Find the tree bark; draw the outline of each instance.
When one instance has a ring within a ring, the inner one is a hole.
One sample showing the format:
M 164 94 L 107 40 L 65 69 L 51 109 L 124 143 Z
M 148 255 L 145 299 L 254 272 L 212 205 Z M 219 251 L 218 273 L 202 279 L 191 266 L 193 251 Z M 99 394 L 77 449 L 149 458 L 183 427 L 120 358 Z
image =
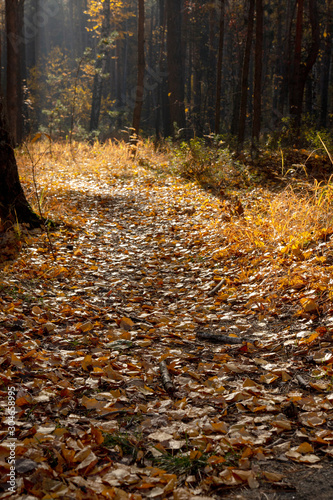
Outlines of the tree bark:
M 158 99 L 155 128 L 156 130 L 156 136 L 158 139 L 160 132 L 160 119 L 164 137 L 170 137 L 172 133 L 169 102 L 168 95 L 168 82 L 167 61 L 165 55 L 166 22 L 167 24 L 166 15 L 166 7 L 165 0 L 159 0 L 159 28 L 161 33 L 159 58 L 158 65 L 160 76 L 158 83 Z
M 6 20 L 7 54 L 7 88 L 6 97 L 8 118 L 11 137 L 15 145 L 21 143 L 22 139 L 22 100 L 21 77 L 21 64 L 20 57 L 22 48 L 20 46 L 22 42 L 22 19 L 21 15 L 23 2 L 22 0 L 6 0 L 5 4 Z
M 144 4 L 144 0 L 138 0 L 138 60 L 137 77 L 136 98 L 133 116 L 133 127 L 136 138 L 139 134 L 140 121 L 144 95 L 144 83 L 145 65 L 144 42 L 144 25 L 145 21 Z
M 216 12 L 215 5 L 213 4 L 209 6 L 209 32 L 208 57 L 207 80 L 207 110 L 206 121 L 209 125 L 210 132 L 213 132 L 215 129 L 215 107 L 216 89 L 215 85 L 216 79 L 216 71 L 217 69 L 215 61 L 216 61 L 216 50 L 215 46 L 216 30 Z
M 26 198 L 19 179 L 18 171 L 14 153 L 8 129 L 8 124 L 5 112 L 3 98 L 0 96 L 0 218 L 5 224 L 12 225 L 17 222 L 22 223 L 26 223 L 33 227 L 39 227 L 43 221 L 33 212 Z
M 221 103 L 221 95 L 222 75 L 223 59 L 224 43 L 225 7 L 225 0 L 220 0 L 221 3 L 220 10 L 219 40 L 218 53 L 217 67 L 216 90 L 215 115 L 215 134 L 220 134 Z
M 320 32 L 317 7 L 317 0 L 309 0 L 309 15 L 311 27 L 311 44 L 306 61 L 302 64 L 302 48 L 303 26 L 304 4 L 304 0 L 298 0 L 297 18 L 296 25 L 296 32 L 294 58 L 294 63 L 291 81 L 290 104 L 290 111 L 292 122 L 292 126 L 297 144 L 300 139 L 300 134 L 302 111 L 303 97 L 306 81 L 311 70 L 318 56 L 320 45 Z
M 247 35 L 243 63 L 241 82 L 241 91 L 240 114 L 239 118 L 238 139 L 238 143 L 240 146 L 244 143 L 247 106 L 248 86 L 249 74 L 251 51 L 253 36 L 254 20 L 254 16 L 255 0 L 249 0 L 249 9 L 247 29 Z
M 262 61 L 263 53 L 263 0 L 256 0 L 256 32 L 255 55 L 255 69 L 254 82 L 253 113 L 252 136 L 252 148 L 257 149 L 259 142 L 261 123 L 261 105 L 262 75 L 263 59 Z
M 301 94 L 301 82 L 300 78 L 301 74 L 301 56 L 302 48 L 303 28 L 304 6 L 304 0 L 297 0 L 297 8 L 296 31 L 294 53 L 294 59 L 293 63 L 292 76 L 290 84 L 290 113 L 293 118 L 293 126 L 298 134 L 299 132 L 301 119 L 303 92 Z
M 110 34 L 110 0 L 104 0 L 103 7 L 103 21 L 101 34 L 101 38 L 97 55 L 93 88 L 92 104 L 91 111 L 89 131 L 92 132 L 98 129 L 101 105 L 103 86 L 103 75 L 105 74 L 106 64 L 106 55 L 109 47 L 108 38 Z
M 333 24 L 332 16 L 332 12 L 333 2 L 329 0 L 327 7 L 326 25 L 325 29 L 324 44 L 323 55 L 321 67 L 321 78 L 320 85 L 321 89 L 320 96 L 321 94 L 320 117 L 320 126 L 326 129 L 327 125 L 328 109 L 329 83 L 331 68 L 332 46 Z
M 202 113 L 202 72 L 202 60 L 200 50 L 200 41 L 197 40 L 195 41 L 193 58 L 194 63 L 193 72 L 193 99 L 192 118 L 196 135 L 202 136 L 203 132 Z
M 172 127 L 175 123 L 178 128 L 184 128 L 186 123 L 185 118 L 184 93 L 184 83 L 182 59 L 181 44 L 182 39 L 181 34 L 181 2 L 178 0 L 166 0 L 167 16 L 167 50 L 168 72 L 168 84 L 169 94 L 170 114 Z

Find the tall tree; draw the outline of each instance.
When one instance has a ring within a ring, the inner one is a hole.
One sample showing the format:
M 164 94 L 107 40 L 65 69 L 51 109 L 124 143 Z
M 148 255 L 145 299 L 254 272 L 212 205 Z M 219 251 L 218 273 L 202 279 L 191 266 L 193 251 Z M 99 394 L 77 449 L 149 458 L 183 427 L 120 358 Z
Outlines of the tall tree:
M 208 66 L 206 71 L 207 77 L 207 91 L 206 114 L 205 121 L 209 124 L 209 128 L 212 133 L 215 128 L 215 109 L 216 87 L 216 71 L 217 69 L 215 61 L 216 61 L 216 49 L 215 45 L 216 33 L 216 7 L 214 3 L 209 3 L 207 7 L 208 9 L 208 22 L 209 26 L 208 49 L 208 59 L 207 57 Z
M 321 77 L 320 86 L 321 90 L 320 95 L 321 95 L 320 104 L 320 127 L 326 127 L 327 125 L 328 110 L 329 96 L 329 83 L 331 70 L 332 48 L 333 25 L 333 21 L 332 17 L 333 13 L 333 4 L 332 0 L 327 0 L 326 11 L 327 12 L 326 19 L 324 35 L 324 41 L 323 54 L 321 68 Z
M 22 139 L 22 105 L 21 68 L 21 62 L 20 57 L 21 53 L 22 27 L 23 17 L 22 12 L 24 0 L 6 0 L 5 4 L 6 18 L 7 55 L 7 83 L 6 87 L 7 107 L 8 117 L 11 136 L 14 144 L 19 144 Z
M 103 18 L 102 22 L 101 39 L 98 45 L 97 57 L 96 61 L 93 88 L 93 92 L 91 109 L 90 124 L 89 131 L 92 132 L 98 129 L 100 113 L 104 78 L 106 67 L 106 58 L 110 43 L 110 0 L 104 0 L 102 14 Z
M 245 131 L 247 108 L 248 86 L 250 63 L 252 42 L 253 38 L 254 18 L 255 0 L 249 0 L 249 8 L 247 26 L 247 33 L 244 54 L 242 70 L 241 85 L 241 93 L 240 112 L 239 121 L 238 136 L 238 140 L 239 146 L 243 144 L 245 136 Z
M 259 138 L 261 125 L 261 100 L 262 80 L 263 36 L 263 0 L 256 0 L 256 31 L 255 54 L 255 64 L 254 85 L 253 108 L 252 140 L 252 146 L 256 149 L 259 142 Z
M 23 191 L 20 181 L 12 143 L 8 129 L 8 123 L 5 111 L 4 100 L 0 95 L 0 218 L 5 224 L 12 225 L 17 222 L 22 223 L 26 223 L 33 227 L 40 227 L 41 221 L 37 215 L 32 211 Z
M 145 19 L 144 4 L 144 0 L 138 0 L 138 56 L 137 77 L 136 98 L 134 110 L 133 115 L 133 128 L 137 138 L 139 131 L 141 116 L 142 107 L 144 95 L 144 83 L 145 65 L 144 42 L 144 27 Z
M 182 48 L 181 25 L 181 2 L 178 0 L 166 0 L 167 18 L 167 50 L 168 72 L 168 83 L 170 110 L 170 117 L 173 126 L 175 123 L 178 128 L 184 128 L 186 123 L 185 118 L 184 91 L 184 79 L 181 46 Z
M 296 29 L 294 55 L 292 74 L 290 84 L 290 112 L 292 119 L 292 125 L 296 141 L 299 141 L 301 123 L 303 99 L 305 85 L 310 72 L 317 58 L 320 46 L 320 35 L 318 14 L 317 5 L 317 0 L 308 0 L 309 14 L 311 29 L 311 43 L 307 55 L 306 61 L 302 61 L 302 46 L 304 27 L 304 0 L 297 0 L 297 8 Z
M 215 113 L 215 134 L 219 134 L 220 130 L 221 106 L 221 96 L 222 74 L 223 56 L 224 46 L 224 42 L 225 10 L 225 0 L 220 0 L 220 13 L 219 36 L 218 54 L 217 67 L 216 90 Z
M 159 8 L 159 21 L 160 45 L 158 59 L 158 69 L 160 77 L 158 83 L 158 100 L 156 118 L 155 126 L 156 130 L 156 137 L 158 138 L 160 134 L 160 127 L 159 122 L 162 122 L 163 133 L 164 137 L 168 137 L 172 135 L 172 131 L 168 93 L 168 80 L 167 61 L 165 57 L 165 43 L 167 22 L 166 15 L 166 7 L 165 0 L 158 0 Z

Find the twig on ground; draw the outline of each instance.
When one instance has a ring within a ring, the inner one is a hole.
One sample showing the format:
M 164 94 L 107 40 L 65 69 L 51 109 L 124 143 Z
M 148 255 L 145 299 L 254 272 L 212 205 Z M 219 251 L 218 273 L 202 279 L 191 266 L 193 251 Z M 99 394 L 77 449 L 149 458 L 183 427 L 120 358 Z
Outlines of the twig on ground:
M 165 389 L 168 394 L 173 394 L 175 390 L 175 388 L 171 379 L 167 366 L 165 361 L 164 360 L 159 363 L 159 365 L 162 382 Z
M 210 341 L 215 343 L 236 344 L 241 344 L 244 342 L 252 342 L 251 340 L 247 338 L 243 338 L 231 337 L 230 336 L 212 332 L 208 331 L 198 330 L 196 333 L 197 339 Z
M 297 382 L 298 380 L 299 385 L 305 389 L 309 389 L 310 388 L 309 385 L 304 379 L 301 375 L 297 374 L 296 376 Z
M 218 292 L 222 287 L 225 283 L 225 280 L 221 280 L 213 289 L 208 292 L 208 296 L 212 296 Z

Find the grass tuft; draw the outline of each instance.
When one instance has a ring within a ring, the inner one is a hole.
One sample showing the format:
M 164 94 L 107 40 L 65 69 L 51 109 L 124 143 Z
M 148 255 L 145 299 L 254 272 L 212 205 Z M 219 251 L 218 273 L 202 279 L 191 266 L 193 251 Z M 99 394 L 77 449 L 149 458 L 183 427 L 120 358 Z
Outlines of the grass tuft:
M 177 474 L 178 476 L 182 476 L 195 475 L 203 471 L 208 464 L 208 455 L 201 452 L 193 450 L 193 451 L 186 453 L 179 453 L 176 455 L 172 455 L 168 453 L 161 455 L 160 457 L 154 458 L 154 463 L 161 468 L 167 472 Z

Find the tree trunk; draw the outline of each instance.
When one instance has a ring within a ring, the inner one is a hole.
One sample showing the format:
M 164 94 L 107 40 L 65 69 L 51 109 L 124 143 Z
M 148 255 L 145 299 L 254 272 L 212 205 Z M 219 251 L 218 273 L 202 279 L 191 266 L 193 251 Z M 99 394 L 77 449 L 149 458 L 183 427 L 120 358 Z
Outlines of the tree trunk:
M 301 82 L 300 78 L 301 70 L 301 60 L 302 44 L 303 30 L 304 0 L 297 0 L 297 8 L 296 31 L 294 53 L 294 59 L 293 63 L 292 76 L 290 84 L 290 113 L 293 119 L 293 127 L 297 132 L 297 136 L 299 133 L 301 119 L 303 92 L 301 92 Z
M 309 15 L 311 27 L 312 42 L 307 57 L 306 61 L 302 64 L 302 42 L 303 28 L 304 0 L 298 0 L 298 5 L 296 27 L 296 33 L 294 57 L 294 63 L 291 82 L 290 105 L 290 112 L 292 120 L 292 125 L 296 142 L 297 144 L 300 139 L 300 132 L 302 112 L 302 107 L 304 90 L 307 78 L 317 58 L 320 45 L 320 32 L 316 0 L 309 0 Z
M 159 139 L 160 131 L 160 121 L 163 131 L 164 137 L 169 137 L 172 135 L 169 103 L 168 97 L 167 64 L 165 56 L 165 44 L 166 22 L 166 6 L 164 0 L 159 0 L 159 27 L 161 35 L 160 42 L 160 47 L 158 64 L 158 68 L 160 77 L 158 80 L 157 104 L 156 121 L 155 127 L 157 140 Z
M 27 201 L 19 179 L 18 171 L 13 149 L 11 143 L 5 111 L 3 103 L 3 98 L 0 97 L 0 218 L 6 224 L 12 225 L 17 222 L 22 223 L 26 223 L 33 227 L 39 227 L 41 224 L 41 220 L 31 209 Z
M 138 57 L 137 80 L 136 95 L 136 99 L 133 116 L 133 127 L 136 138 L 139 134 L 140 121 L 144 95 L 144 83 L 145 65 L 144 42 L 144 25 L 145 21 L 144 4 L 144 0 L 138 0 Z
M 250 65 L 251 51 L 253 36 L 254 18 L 254 14 L 255 0 L 249 0 L 249 9 L 247 29 L 247 35 L 243 63 L 241 82 L 241 91 L 240 114 L 239 119 L 238 138 L 238 142 L 240 146 L 243 144 L 245 137 L 245 127 L 246 121 L 247 103 L 248 89 L 249 71 Z
M 207 76 L 207 110 L 206 121 L 209 125 L 210 132 L 213 132 L 215 128 L 215 103 L 216 89 L 215 85 L 216 79 L 216 50 L 215 46 L 216 30 L 216 12 L 215 5 L 213 4 L 209 6 L 209 44 Z
M 11 136 L 14 144 L 19 144 L 22 140 L 22 100 L 21 77 L 21 63 L 20 58 L 21 50 L 20 43 L 22 32 L 22 19 L 20 15 L 22 5 L 22 0 L 6 0 L 5 6 L 6 16 L 7 55 L 7 90 L 6 97 L 8 118 Z
M 332 10 L 333 2 L 329 0 L 327 7 L 326 26 L 325 30 L 324 49 L 321 68 L 321 77 L 320 86 L 321 90 L 320 95 L 321 95 L 320 108 L 320 126 L 324 128 L 328 127 L 327 126 L 328 108 L 329 83 L 330 73 L 331 68 L 332 46 L 333 25 L 332 16 Z
M 225 9 L 225 0 L 221 0 L 220 16 L 219 37 L 218 55 L 217 66 L 216 91 L 215 112 L 215 134 L 220 134 L 221 103 L 221 95 L 222 75 L 223 57 L 224 43 Z
M 108 38 L 110 34 L 110 0 L 104 0 L 103 7 L 103 21 L 101 34 L 101 38 L 98 49 L 93 88 L 93 92 L 90 122 L 89 131 L 92 132 L 98 129 L 99 120 L 103 87 L 103 79 L 106 67 L 106 55 L 109 47 Z
M 166 0 L 167 16 L 167 50 L 168 72 L 168 84 L 169 94 L 170 112 L 172 127 L 175 123 L 178 128 L 184 128 L 186 123 L 185 118 L 184 93 L 184 84 L 182 58 L 181 45 L 182 38 L 181 35 L 181 2 L 178 0 Z
M 291 85 L 290 85 L 292 61 L 292 29 L 293 19 L 296 7 L 296 3 L 292 0 L 287 0 L 287 5 L 285 9 L 283 9 L 284 23 L 284 28 L 282 34 L 282 47 L 278 47 L 277 58 L 279 62 L 281 78 L 280 88 L 278 98 L 278 113 L 284 116 L 287 106 L 288 108 L 288 98 L 290 91 Z M 290 103 L 290 96 L 289 101 Z
M 201 89 L 202 81 L 202 60 L 200 52 L 200 41 L 196 40 L 194 48 L 194 53 L 193 58 L 194 62 L 193 73 L 193 100 L 192 117 L 194 125 L 195 132 L 197 136 L 202 136 L 203 132 L 202 115 L 202 93 Z
M 254 86 L 253 109 L 252 139 L 252 148 L 257 149 L 259 142 L 261 123 L 261 101 L 262 79 L 262 69 L 263 63 L 262 59 L 263 53 L 263 0 L 256 0 L 256 32 L 255 55 L 255 65 Z

